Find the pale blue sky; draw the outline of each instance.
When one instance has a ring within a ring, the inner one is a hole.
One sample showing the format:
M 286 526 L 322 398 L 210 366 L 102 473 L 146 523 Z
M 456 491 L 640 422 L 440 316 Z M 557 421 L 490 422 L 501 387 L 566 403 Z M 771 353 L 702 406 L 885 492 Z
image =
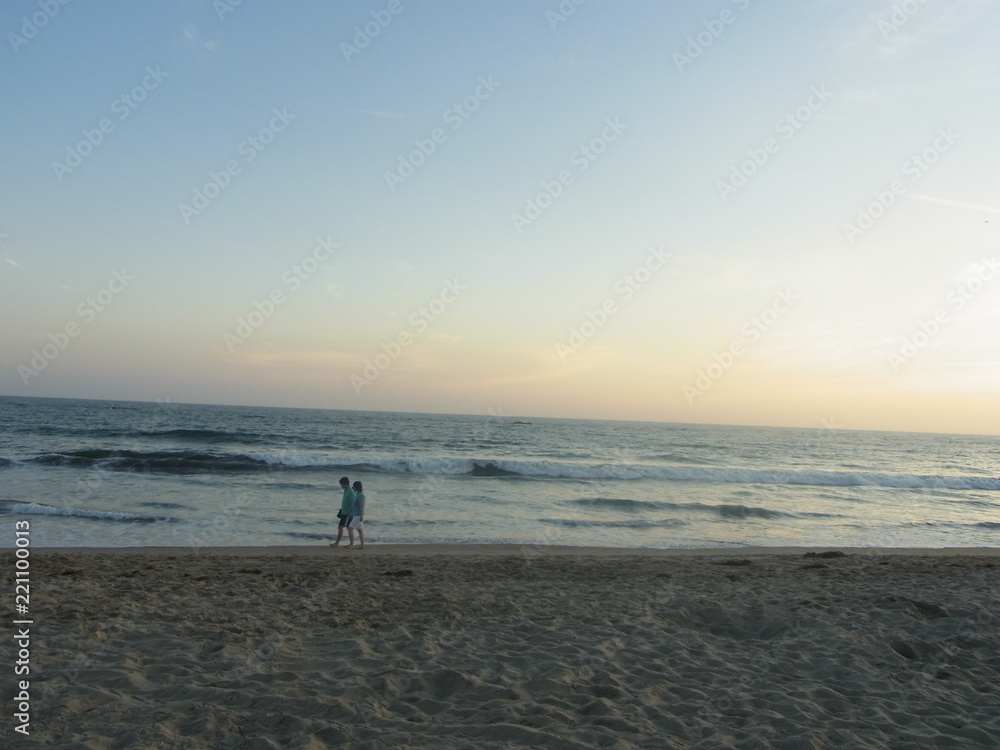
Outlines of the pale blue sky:
M 0 95 L 6 117 L 0 160 L 0 394 L 487 413 L 970 432 L 998 432 L 1000 285 L 989 262 L 1000 254 L 996 79 L 1000 8 L 987 0 L 896 3 L 858 0 L 667 2 L 272 2 L 246 0 L 219 17 L 229 0 L 67 3 L 49 19 L 45 3 L 16 1 L 0 10 Z M 232 161 L 239 171 L 196 216 L 180 208 Z M 511 221 L 561 173 L 573 178 L 533 222 Z M 438 129 L 434 152 L 391 190 L 385 177 Z M 654 246 L 671 255 L 626 299 L 618 283 L 646 263 Z M 71 170 L 55 166 L 106 118 L 103 140 Z M 283 302 L 234 346 L 239 325 L 275 290 Z M 392 21 L 347 61 L 342 46 L 379 15 Z M 719 185 L 755 153 L 768 159 L 723 200 Z M 292 285 L 286 274 L 314 254 L 320 237 L 340 246 Z M 893 199 L 868 230 L 844 231 L 879 194 Z M 261 151 L 246 140 L 273 124 L 281 128 Z M 614 312 L 594 326 L 592 313 L 610 299 Z M 592 142 L 601 153 L 589 161 L 577 149 Z M 415 335 L 391 357 L 384 344 Z M 558 353 L 575 332 L 580 346 Z M 474 104 L 461 121 L 451 108 Z M 419 313 L 436 300 L 439 316 Z M 461 292 L 440 296 L 457 279 Z M 974 277 L 972 293 L 955 291 Z

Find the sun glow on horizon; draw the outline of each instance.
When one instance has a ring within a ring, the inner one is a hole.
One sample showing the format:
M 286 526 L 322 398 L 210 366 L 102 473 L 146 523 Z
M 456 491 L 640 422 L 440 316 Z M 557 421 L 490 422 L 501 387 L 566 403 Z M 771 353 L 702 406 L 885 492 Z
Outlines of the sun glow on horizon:
M 999 434 L 1000 194 L 991 166 L 1000 158 L 1000 101 L 991 93 L 1000 7 L 984 0 L 906 10 L 889 0 L 763 4 L 726 0 L 715 11 L 692 4 L 579 5 L 569 14 L 526 1 L 457 8 L 438 0 L 412 6 L 372 1 L 359 6 L 279 7 L 241 4 L 221 13 L 210 3 L 81 10 L 71 4 L 28 37 L 23 12 L 7 7 L 0 21 L 15 37 L 0 92 L 12 113 L 0 204 L 0 301 L 4 316 L 0 394 L 479 414 L 495 409 L 522 415 L 812 427 Z

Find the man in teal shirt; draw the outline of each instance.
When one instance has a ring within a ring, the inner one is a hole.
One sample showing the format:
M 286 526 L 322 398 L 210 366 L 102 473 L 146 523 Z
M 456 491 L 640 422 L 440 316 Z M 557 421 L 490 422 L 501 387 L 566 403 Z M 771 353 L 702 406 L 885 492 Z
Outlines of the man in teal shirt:
M 340 519 L 338 527 L 337 540 L 329 545 L 333 547 L 338 547 L 342 538 L 344 530 L 351 521 L 351 513 L 355 498 L 355 492 L 351 487 L 350 482 L 348 477 L 342 477 L 339 482 L 343 492 L 342 504 L 338 516 Z

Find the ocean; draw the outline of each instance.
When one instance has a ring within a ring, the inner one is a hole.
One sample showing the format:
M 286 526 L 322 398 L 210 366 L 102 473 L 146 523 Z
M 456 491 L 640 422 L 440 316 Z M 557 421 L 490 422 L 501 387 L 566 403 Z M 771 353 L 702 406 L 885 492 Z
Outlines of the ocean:
M 217 546 L 319 545 L 335 536 L 342 475 L 365 483 L 367 543 L 517 544 L 527 552 L 544 544 L 634 548 L 738 548 L 743 546 L 1000 547 L 1000 438 L 986 436 L 515 417 L 401 413 L 0 397 L 0 518 L 5 519 L 7 546 L 13 546 L 15 520 L 29 520 L 32 547 Z

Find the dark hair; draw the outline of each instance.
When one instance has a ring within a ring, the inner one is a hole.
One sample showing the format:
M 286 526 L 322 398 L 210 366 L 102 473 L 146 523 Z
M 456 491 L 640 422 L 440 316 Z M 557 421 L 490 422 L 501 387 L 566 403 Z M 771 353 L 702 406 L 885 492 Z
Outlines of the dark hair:
M 344 476 L 339 481 L 340 484 L 350 484 L 350 481 L 348 477 Z
M 355 481 L 353 484 L 353 489 L 354 489 L 359 492 L 363 490 L 363 486 L 361 481 Z

